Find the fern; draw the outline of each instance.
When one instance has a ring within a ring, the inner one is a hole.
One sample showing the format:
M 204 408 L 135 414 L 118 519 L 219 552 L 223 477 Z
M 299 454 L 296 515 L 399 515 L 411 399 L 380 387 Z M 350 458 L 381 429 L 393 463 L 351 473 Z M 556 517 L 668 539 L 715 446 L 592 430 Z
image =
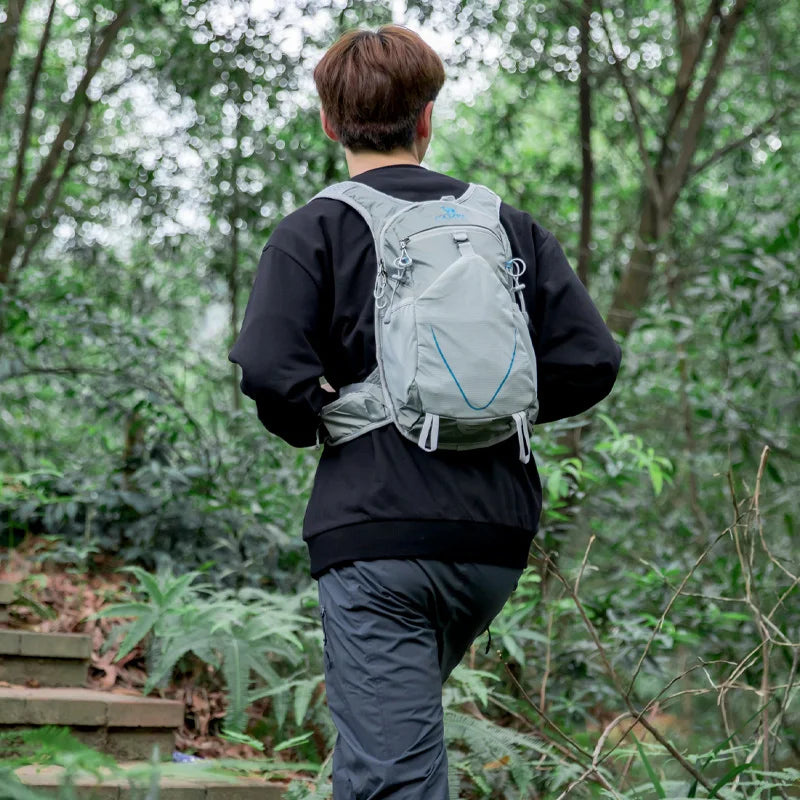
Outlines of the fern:
M 226 723 L 231 730 L 242 731 L 246 725 L 247 688 L 249 683 L 250 663 L 249 654 L 246 650 L 247 645 L 236 638 L 231 636 L 224 644 L 222 663 L 222 671 L 225 678 L 228 691 L 228 711 L 226 717 Z
M 460 686 L 465 694 L 465 699 L 477 698 L 484 707 L 488 704 L 489 694 L 489 688 L 487 684 L 489 681 L 496 682 L 500 680 L 497 676 L 491 673 L 469 668 L 463 665 L 459 665 L 453 671 L 450 677 L 450 681 Z
M 473 785 L 485 794 L 491 793 L 490 784 L 509 778 L 519 793 L 518 798 L 526 797 L 535 777 L 531 764 L 532 754 L 549 755 L 549 748 L 537 740 L 513 730 L 501 727 L 488 721 L 448 710 L 445 714 L 445 732 L 450 748 L 455 751 L 457 742 L 462 742 L 466 747 L 466 756 L 455 763 L 457 769 L 469 777 Z M 491 779 L 487 777 L 487 768 L 498 775 Z
M 304 782 L 297 781 L 293 781 L 288 788 L 286 796 L 286 800 L 329 800 L 332 796 L 332 787 L 329 779 L 332 771 L 332 753 L 320 767 L 313 786 L 310 790 Z
M 293 670 L 306 660 L 310 648 L 317 656 L 320 650 L 316 620 L 309 612 L 311 591 L 289 598 L 256 589 L 247 589 L 238 593 L 228 590 L 211 595 L 206 586 L 195 584 L 198 573 L 189 573 L 177 578 L 165 573 L 156 577 L 136 567 L 128 569 L 140 581 L 136 591 L 147 598 L 140 602 L 118 604 L 102 610 L 97 616 L 131 618 L 119 653 L 123 655 L 147 638 L 148 691 L 167 682 L 181 659 L 190 654 L 218 669 L 227 687 L 228 706 L 225 724 L 228 729 L 241 732 L 247 725 L 247 708 L 256 698 L 287 691 L 287 667 Z M 299 725 L 307 714 L 320 678 L 308 677 L 288 687 L 294 694 L 294 715 Z M 281 724 L 285 721 L 289 698 L 278 703 Z

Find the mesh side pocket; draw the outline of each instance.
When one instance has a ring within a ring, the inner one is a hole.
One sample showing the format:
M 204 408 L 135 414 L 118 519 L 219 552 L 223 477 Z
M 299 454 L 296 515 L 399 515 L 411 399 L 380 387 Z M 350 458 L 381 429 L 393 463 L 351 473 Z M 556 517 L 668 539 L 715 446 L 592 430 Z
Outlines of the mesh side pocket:
M 379 383 L 368 380 L 367 382 L 355 384 L 345 387 L 344 394 L 321 409 L 320 416 L 327 432 L 326 443 L 333 445 L 341 444 L 355 438 L 360 435 L 389 423 L 390 419 L 383 400 L 383 391 Z

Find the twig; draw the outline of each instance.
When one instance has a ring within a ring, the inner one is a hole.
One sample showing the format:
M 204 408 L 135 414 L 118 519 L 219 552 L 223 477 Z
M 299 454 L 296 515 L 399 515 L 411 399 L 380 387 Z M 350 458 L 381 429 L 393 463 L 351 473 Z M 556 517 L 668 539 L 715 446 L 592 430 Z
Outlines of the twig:
M 506 672 L 519 692 L 527 702 L 544 721 L 552 729 L 577 752 L 591 760 L 591 754 L 582 747 L 565 733 L 561 729 L 539 706 L 535 703 L 509 667 L 501 651 L 497 652 Z
M 710 791 L 713 787 L 696 768 L 643 716 L 641 711 L 637 712 L 632 703 L 629 695 L 622 687 L 618 676 L 610 661 L 595 629 L 588 617 L 580 599 L 572 593 L 570 586 L 561 572 L 535 539 L 533 544 L 549 564 L 553 573 L 570 593 L 577 609 L 593 641 L 607 672 L 608 676 L 630 710 L 647 730 L 697 782 Z
M 677 599 L 681 594 L 684 587 L 693 575 L 696 570 L 716 544 L 723 538 L 727 536 L 731 529 L 726 529 L 714 539 L 695 561 L 689 572 L 685 575 L 679 586 L 675 591 L 661 615 L 639 659 L 635 668 L 626 693 L 630 695 L 643 663 L 657 634 L 661 629 L 665 620 Z
M 534 724 L 531 720 L 516 712 L 492 695 L 489 695 L 489 701 L 496 705 L 519 722 L 525 724 L 531 731 L 535 735 L 557 750 L 567 758 L 574 761 L 576 756 L 566 747 L 561 743 L 551 737 L 543 730 Z
M 543 710 L 546 710 L 546 688 L 549 676 L 551 666 L 552 636 L 552 630 L 554 613 L 551 609 L 548 615 L 547 636 L 547 640 L 545 658 L 545 662 L 540 690 L 540 705 Z
M 579 591 L 580 582 L 583 576 L 587 563 L 590 550 L 596 539 L 596 535 L 593 533 L 589 538 L 583 557 L 579 571 L 573 588 L 573 592 L 576 596 Z

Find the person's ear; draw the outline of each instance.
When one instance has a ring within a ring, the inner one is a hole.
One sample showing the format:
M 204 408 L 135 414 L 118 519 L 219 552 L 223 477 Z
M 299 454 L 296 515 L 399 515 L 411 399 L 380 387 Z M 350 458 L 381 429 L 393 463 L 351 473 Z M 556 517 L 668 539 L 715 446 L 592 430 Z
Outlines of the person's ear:
M 418 119 L 416 129 L 416 138 L 420 140 L 425 140 L 430 139 L 432 131 L 432 115 L 434 103 L 433 101 L 429 101 L 422 111 Z
M 339 141 L 339 138 L 331 126 L 323 109 L 321 107 L 320 112 L 320 117 L 321 123 L 323 130 L 327 137 L 333 141 Z

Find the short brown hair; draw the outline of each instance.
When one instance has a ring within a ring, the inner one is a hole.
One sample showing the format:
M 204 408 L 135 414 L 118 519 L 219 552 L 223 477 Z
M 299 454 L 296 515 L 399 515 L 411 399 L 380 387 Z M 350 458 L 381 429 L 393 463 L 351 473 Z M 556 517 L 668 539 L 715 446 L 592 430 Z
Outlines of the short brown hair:
M 375 32 L 364 30 L 352 30 L 344 34 L 326 53 L 314 70 L 314 78 L 322 105 L 330 125 L 343 145 L 354 152 L 365 150 L 388 152 L 399 147 L 410 148 L 414 140 L 416 123 L 426 104 L 435 99 L 444 82 L 444 69 L 441 59 L 418 35 L 409 29 L 398 25 L 386 25 Z

